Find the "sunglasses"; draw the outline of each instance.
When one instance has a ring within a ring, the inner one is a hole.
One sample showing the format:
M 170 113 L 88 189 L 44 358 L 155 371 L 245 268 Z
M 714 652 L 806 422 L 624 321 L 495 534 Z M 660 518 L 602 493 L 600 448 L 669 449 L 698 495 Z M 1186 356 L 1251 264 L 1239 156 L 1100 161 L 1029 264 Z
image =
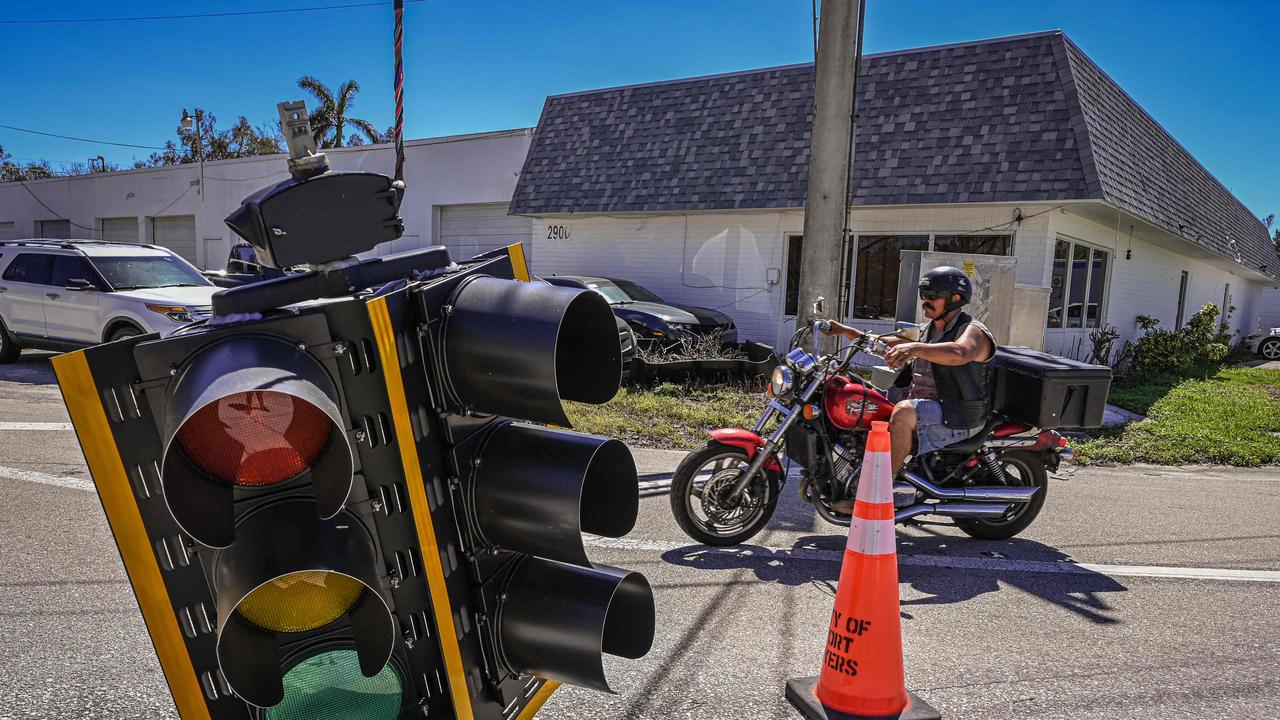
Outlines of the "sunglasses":
M 918 296 L 923 300 L 930 300 L 947 299 L 950 294 L 948 291 L 941 290 L 921 289 Z

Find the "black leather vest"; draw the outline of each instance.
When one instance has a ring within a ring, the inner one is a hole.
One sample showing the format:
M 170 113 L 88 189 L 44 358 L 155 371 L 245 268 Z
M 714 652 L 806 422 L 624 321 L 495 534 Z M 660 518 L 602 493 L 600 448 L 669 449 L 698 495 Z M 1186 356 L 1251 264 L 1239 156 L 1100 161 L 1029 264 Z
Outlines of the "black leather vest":
M 990 404 L 989 361 L 976 361 L 957 366 L 950 366 L 932 362 L 932 370 L 941 407 L 944 426 L 955 429 L 970 429 L 982 426 L 988 418 Z M 951 325 L 939 336 L 927 341 L 931 343 L 951 342 L 957 340 L 974 319 L 963 312 L 959 312 Z M 993 353 L 995 341 L 992 337 Z

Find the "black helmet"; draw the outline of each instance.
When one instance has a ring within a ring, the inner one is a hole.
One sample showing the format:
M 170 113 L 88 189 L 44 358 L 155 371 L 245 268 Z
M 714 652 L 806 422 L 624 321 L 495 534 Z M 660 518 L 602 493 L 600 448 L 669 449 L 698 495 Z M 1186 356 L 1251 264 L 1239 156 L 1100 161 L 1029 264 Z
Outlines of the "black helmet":
M 962 270 L 949 266 L 940 266 L 927 271 L 921 278 L 919 284 L 919 290 L 939 290 L 948 292 L 946 307 L 948 312 L 956 309 L 968 303 L 972 296 L 972 281 Z M 950 299 L 952 295 L 959 295 L 961 299 L 957 304 Z

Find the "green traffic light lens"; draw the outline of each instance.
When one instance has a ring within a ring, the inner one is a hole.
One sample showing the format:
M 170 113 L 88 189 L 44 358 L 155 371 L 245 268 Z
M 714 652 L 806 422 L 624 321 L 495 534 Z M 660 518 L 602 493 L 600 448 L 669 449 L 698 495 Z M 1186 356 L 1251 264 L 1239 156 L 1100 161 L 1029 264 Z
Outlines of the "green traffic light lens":
M 266 720 L 372 720 L 397 718 L 401 708 L 403 687 L 400 675 L 390 663 L 372 678 L 365 677 L 360 670 L 356 651 L 348 649 L 322 651 L 303 660 L 289 670 L 283 678 L 284 698 L 279 704 L 265 711 Z

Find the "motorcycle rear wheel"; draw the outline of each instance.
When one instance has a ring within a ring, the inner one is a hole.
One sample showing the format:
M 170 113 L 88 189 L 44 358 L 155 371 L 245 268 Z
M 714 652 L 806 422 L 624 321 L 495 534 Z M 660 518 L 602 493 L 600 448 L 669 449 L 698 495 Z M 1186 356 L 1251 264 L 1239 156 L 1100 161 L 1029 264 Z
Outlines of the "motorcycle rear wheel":
M 961 531 L 974 538 L 992 540 L 1001 540 L 1014 537 L 1025 529 L 1035 520 L 1042 508 L 1046 499 L 1048 484 L 1047 471 L 1042 457 L 1037 453 L 1015 450 L 1001 454 L 999 461 L 1004 469 L 1009 486 L 1036 486 L 1040 489 L 1029 503 L 1014 505 L 1006 515 L 997 519 L 959 519 L 955 522 Z
M 773 515 L 779 497 L 779 480 L 775 473 L 763 470 L 745 490 L 738 506 L 730 507 L 717 503 L 713 493 L 726 491 L 749 465 L 747 453 L 740 448 L 710 441 L 703 447 L 691 452 L 681 461 L 673 476 L 670 497 L 673 516 L 684 532 L 695 541 L 712 546 L 733 546 L 747 541 L 765 527 Z

